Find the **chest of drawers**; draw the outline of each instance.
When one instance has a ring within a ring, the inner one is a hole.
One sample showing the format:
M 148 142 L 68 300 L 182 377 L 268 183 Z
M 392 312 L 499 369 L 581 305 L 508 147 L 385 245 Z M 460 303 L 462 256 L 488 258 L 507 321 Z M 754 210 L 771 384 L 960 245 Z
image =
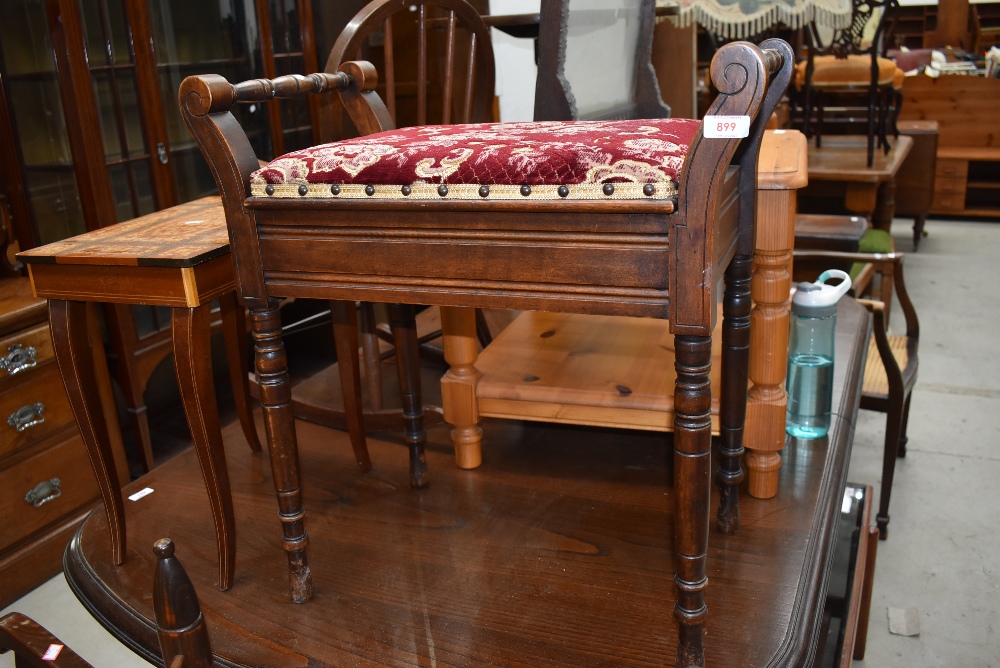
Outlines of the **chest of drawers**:
M 87 451 L 80 437 L 54 358 L 47 319 L 46 301 L 33 298 L 27 278 L 0 279 L 0 607 L 4 606 L 59 572 L 63 551 L 72 533 L 99 498 L 98 486 L 89 465 Z

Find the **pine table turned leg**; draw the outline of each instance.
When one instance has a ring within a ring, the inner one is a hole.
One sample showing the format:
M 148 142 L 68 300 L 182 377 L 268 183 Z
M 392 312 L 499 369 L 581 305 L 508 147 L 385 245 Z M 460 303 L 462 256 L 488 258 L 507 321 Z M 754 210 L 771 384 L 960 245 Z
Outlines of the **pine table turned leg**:
M 281 336 L 280 314 L 276 300 L 270 299 L 265 308 L 251 309 L 251 322 L 255 354 L 255 364 L 274 483 L 282 526 L 282 542 L 289 562 L 290 595 L 293 602 L 302 603 L 309 601 L 313 594 L 312 578 L 307 557 L 308 536 L 305 529 L 300 480 L 300 470 L 286 354 Z
M 787 401 L 785 386 L 789 332 L 790 296 L 796 203 L 796 191 L 790 187 L 783 189 L 758 190 L 758 224 L 755 231 L 754 265 L 751 281 L 751 294 L 754 304 L 751 313 L 749 379 L 752 384 L 747 394 L 747 410 L 744 436 L 749 494 L 756 498 L 771 498 L 777 493 L 779 472 L 782 462 L 779 452 L 784 448 Z
M 444 418 L 453 428 L 451 436 L 455 451 L 457 466 L 468 469 L 479 467 L 482 461 L 481 448 L 483 433 L 479 423 L 478 405 L 476 391 L 481 374 L 475 367 L 478 349 L 474 309 L 459 307 L 441 307 L 442 330 L 446 361 L 450 365 L 441 382 Z

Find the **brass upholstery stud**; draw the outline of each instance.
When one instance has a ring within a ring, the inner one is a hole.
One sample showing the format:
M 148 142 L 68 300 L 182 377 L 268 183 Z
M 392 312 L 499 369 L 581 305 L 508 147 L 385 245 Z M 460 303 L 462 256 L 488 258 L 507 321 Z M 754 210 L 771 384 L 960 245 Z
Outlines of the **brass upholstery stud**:
M 655 192 L 656 189 L 653 183 L 648 183 L 643 185 L 643 194 L 647 196 L 652 196 Z
M 526 197 L 530 195 L 531 193 L 531 187 L 527 185 L 522 185 L 520 188 L 520 193 L 521 195 Z
M 269 196 L 273 195 L 275 191 L 275 187 L 271 184 L 267 184 L 265 187 L 265 193 Z
M 613 195 L 615 189 L 614 184 L 610 183 L 605 183 L 602 188 L 602 192 L 607 196 Z
M 301 183 L 298 187 L 298 193 L 300 196 L 304 196 L 308 194 L 308 186 Z
M 407 185 L 403 185 L 400 190 L 403 196 L 408 196 L 411 194 L 412 190 L 411 186 Z
M 563 198 L 567 197 L 569 193 L 569 188 L 565 185 L 560 185 L 557 190 L 558 195 Z
M 366 195 L 371 196 L 375 195 L 375 187 L 370 184 L 365 186 L 365 191 Z
M 488 185 L 481 185 L 478 191 L 479 196 L 483 198 L 487 198 L 490 192 Z
M 340 194 L 341 190 L 340 186 L 336 184 L 332 184 L 330 188 L 331 193 L 336 196 Z
M 437 191 L 439 195 L 443 197 L 447 195 L 448 193 L 448 188 L 446 184 L 442 184 L 438 186 Z

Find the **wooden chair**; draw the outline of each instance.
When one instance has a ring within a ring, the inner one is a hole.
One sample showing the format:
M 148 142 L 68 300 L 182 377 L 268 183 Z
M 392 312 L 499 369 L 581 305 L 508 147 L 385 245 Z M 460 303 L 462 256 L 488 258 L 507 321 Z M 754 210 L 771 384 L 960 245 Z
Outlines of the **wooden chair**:
M 888 333 L 887 302 L 865 299 L 859 300 L 873 312 L 874 324 L 865 371 L 860 406 L 864 409 L 887 413 L 881 489 L 876 520 L 881 540 L 886 540 L 889 520 L 889 508 L 896 458 L 905 457 L 907 440 L 906 432 L 912 391 L 916 381 L 918 366 L 919 321 L 914 307 L 908 295 L 903 278 L 903 254 L 827 253 L 816 251 L 796 251 L 795 258 L 803 257 L 846 260 L 871 266 L 873 271 L 864 273 L 853 287 L 859 294 L 864 293 L 871 275 L 877 273 L 894 288 L 905 320 L 905 334 L 897 335 Z
M 763 50 L 744 42 L 727 46 L 713 59 L 713 79 L 720 92 L 711 115 L 746 115 L 751 125 L 749 139 L 706 139 L 697 120 L 621 121 L 600 124 L 519 124 L 412 128 L 289 154 L 259 170 L 250 142 L 229 111 L 233 104 L 337 89 L 357 128 L 368 135 L 392 126 L 388 111 L 374 92 L 376 77 L 371 64 L 348 62 L 339 73 L 252 81 L 234 85 L 217 76 L 190 77 L 183 83 L 178 97 L 186 123 L 206 157 L 224 197 L 241 294 L 250 309 L 263 410 L 288 562 L 292 601 L 306 602 L 312 594 L 289 383 L 276 308 L 280 296 L 598 313 L 670 319 L 676 347 L 675 478 L 679 642 L 678 663 L 703 666 L 702 630 L 708 530 L 711 440 L 709 371 L 718 281 L 726 267 L 722 427 L 740 433 L 745 404 L 749 293 L 757 156 L 763 126 L 791 76 L 792 54 L 786 42 L 770 41 Z M 424 434 L 416 401 L 409 397 L 411 459 L 422 469 Z M 474 393 L 475 369 L 452 364 L 444 391 Z M 474 327 L 457 331 L 445 308 L 445 336 L 474 344 Z M 641 177 L 615 178 L 616 170 L 644 158 Z M 599 165 L 591 154 L 595 142 L 611 153 Z M 479 429 L 474 420 L 454 425 L 459 435 Z M 483 76 L 481 59 L 474 60 L 470 78 Z M 736 493 L 726 495 L 735 513 Z
M 341 32 L 328 57 L 325 70 L 334 74 L 341 63 L 354 59 L 372 60 L 380 74 L 379 92 L 396 127 L 419 125 L 482 122 L 489 119 L 493 111 L 493 56 L 490 32 L 476 10 L 464 0 L 375 0 L 364 7 Z M 398 411 L 383 408 L 382 362 L 400 347 L 396 343 L 397 333 L 410 337 L 415 329 L 420 354 L 444 361 L 440 345 L 440 316 L 435 306 L 418 313 L 411 327 L 393 327 L 390 322 L 377 323 L 374 305 L 365 301 L 357 305 L 360 318 L 360 337 L 367 404 L 364 423 L 368 429 L 402 429 Z M 321 378 L 299 384 L 295 415 L 329 426 L 343 426 L 339 412 L 331 409 L 327 400 L 328 383 Z M 320 141 L 328 142 L 358 135 L 356 129 L 341 105 L 328 104 L 322 107 Z M 473 69 L 462 69 L 467 58 L 484 59 L 484 77 L 468 78 Z M 477 330 L 484 346 L 489 340 L 489 329 L 481 312 L 476 313 L 480 323 Z M 427 407 L 423 413 L 427 425 L 442 420 L 440 409 Z M 338 360 L 343 374 L 355 374 L 350 361 L 338 350 Z M 337 323 L 350 321 L 354 307 L 348 306 L 352 312 L 336 319 Z M 341 337 L 356 342 L 357 333 L 344 332 Z M 406 382 L 410 387 L 419 382 L 419 378 L 412 374 Z M 408 367 L 402 359 L 396 368 L 402 375 Z M 333 312 L 346 307 L 332 304 Z M 395 346 L 386 350 L 385 341 Z
M 194 587 L 180 562 L 174 555 L 174 543 L 168 539 L 160 539 L 153 547 L 157 559 L 154 567 L 153 606 L 163 662 L 169 668 L 209 668 L 214 664 L 206 625 Z M 0 618 L 0 654 L 13 651 L 17 668 L 92 668 L 91 665 L 35 621 L 17 612 L 12 612 Z
M 884 29 L 898 4 L 897 0 L 853 0 L 851 24 L 848 28 L 836 31 L 828 45 L 823 43 L 814 23 L 807 27 L 808 54 L 806 60 L 797 65 L 795 80 L 803 116 L 802 121 L 803 132 L 810 138 L 815 131 L 817 148 L 821 145 L 824 120 L 824 105 L 835 96 L 839 98 L 863 96 L 867 97 L 867 166 L 872 167 L 875 142 L 888 153 L 889 147 L 887 132 L 891 128 L 896 137 L 895 118 L 902 100 L 901 92 L 903 75 L 892 60 L 883 57 L 888 40 L 884 40 Z M 862 44 L 863 34 L 877 10 L 881 12 L 870 44 Z

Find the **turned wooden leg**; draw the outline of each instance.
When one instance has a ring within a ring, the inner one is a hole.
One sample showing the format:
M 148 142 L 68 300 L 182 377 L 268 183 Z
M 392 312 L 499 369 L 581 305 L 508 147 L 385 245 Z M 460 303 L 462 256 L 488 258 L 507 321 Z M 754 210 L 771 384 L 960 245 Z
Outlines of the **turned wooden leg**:
M 116 565 L 123 564 L 126 546 L 126 533 L 124 509 L 119 478 L 116 473 L 108 426 L 99 395 L 95 390 L 98 382 L 88 329 L 87 303 L 59 300 L 49 300 L 49 315 L 54 351 L 67 394 L 99 486 L 111 534 L 111 561 Z
M 232 586 L 235 567 L 235 521 L 232 497 L 222 438 L 212 371 L 211 352 L 211 305 L 206 303 L 194 308 L 173 308 L 172 313 L 172 336 L 175 368 L 182 402 L 208 495 L 215 527 L 219 565 L 219 589 L 226 590 Z
M 674 612 L 679 624 L 679 638 L 676 666 L 704 666 L 702 631 L 707 612 L 704 595 L 707 584 L 706 568 L 710 511 L 711 464 L 711 389 L 709 377 L 711 362 L 711 336 L 675 336 L 675 367 L 676 371 L 674 433 L 675 544 L 677 601 Z
M 786 379 L 790 308 L 789 290 L 791 286 L 796 198 L 795 190 L 769 190 L 758 190 L 757 203 L 758 223 L 755 228 L 754 258 L 751 282 L 751 296 L 754 305 L 751 312 L 749 378 L 752 384 L 747 393 L 746 421 L 743 442 L 746 449 L 747 488 L 750 495 L 756 498 L 771 498 L 777 494 L 779 473 L 782 462 L 779 452 L 784 448 L 787 404 Z
M 249 371 L 245 316 L 243 308 L 238 302 L 234 291 L 219 298 L 223 327 L 223 334 L 227 356 L 231 385 L 238 416 L 243 431 L 251 450 L 258 453 L 262 450 L 253 417 L 248 378 Z
M 364 427 L 358 349 L 357 308 L 355 302 L 336 300 L 330 302 L 333 327 L 344 406 L 345 417 L 354 454 L 357 462 L 362 471 L 370 471 L 372 467 L 366 441 Z
M 282 528 L 282 541 L 289 562 L 290 595 L 293 602 L 304 603 L 312 598 L 312 579 L 307 557 L 308 536 L 305 529 L 300 483 L 299 461 L 291 399 L 291 387 L 287 367 L 287 359 L 281 336 L 280 317 L 277 300 L 269 299 L 266 307 L 251 309 L 251 322 L 255 354 L 255 368 L 258 382 L 274 482 Z
M 419 352 L 416 329 L 414 306 L 407 304 L 390 304 L 389 309 L 390 324 L 394 337 L 401 398 L 404 421 L 404 437 L 410 447 L 410 483 L 412 488 L 424 488 L 428 483 L 425 449 L 426 435 L 423 422 L 423 409 L 421 395 Z
M 479 423 L 478 404 L 476 394 L 476 387 L 481 375 L 474 365 L 478 354 L 478 345 L 474 309 L 459 307 L 441 307 L 442 328 L 445 357 L 450 367 L 441 380 L 443 417 L 453 427 L 451 436 L 455 451 L 456 462 L 459 467 L 469 469 L 478 467 L 482 462 L 481 447 L 483 433 Z
M 373 304 L 363 301 L 360 305 L 360 334 L 363 360 L 369 403 L 372 412 L 377 412 L 383 409 L 381 365 L 381 360 L 379 348 L 379 338 L 377 333 L 375 316 Z
M 736 255 L 725 272 L 725 290 L 723 308 L 722 376 L 725 380 L 720 400 L 720 465 L 716 475 L 720 490 L 720 503 L 717 516 L 717 527 L 721 533 L 735 533 L 739 527 L 739 486 L 744 476 L 741 461 L 744 452 L 743 441 L 746 414 L 748 373 L 750 342 L 750 317 L 751 307 L 750 290 L 752 257 L 748 255 Z

